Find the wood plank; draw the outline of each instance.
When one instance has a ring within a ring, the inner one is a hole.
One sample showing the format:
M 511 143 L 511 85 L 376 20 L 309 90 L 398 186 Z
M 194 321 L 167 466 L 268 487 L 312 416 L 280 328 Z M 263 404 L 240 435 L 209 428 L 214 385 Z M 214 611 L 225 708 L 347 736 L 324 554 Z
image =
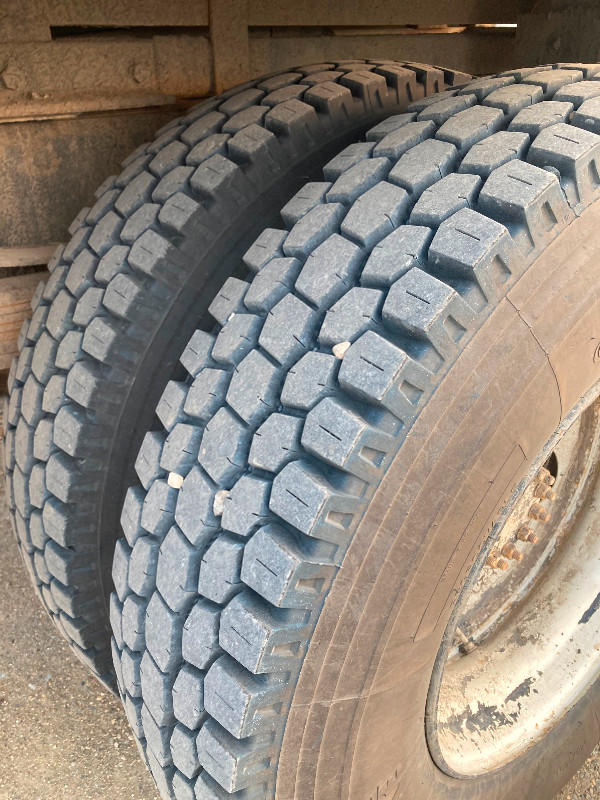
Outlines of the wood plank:
M 214 82 L 214 92 L 218 94 L 226 89 L 248 80 L 249 72 L 248 0 L 210 0 L 210 33 L 213 58 Z
M 23 267 L 42 265 L 46 265 L 58 245 L 57 242 L 43 245 L 19 247 L 0 247 L 0 268 Z
M 249 6 L 249 25 L 254 26 L 325 26 L 402 25 L 410 24 L 427 25 L 456 25 L 490 23 L 516 23 L 522 0 L 429 0 L 425 3 L 421 0 L 373 0 L 367 3 L 362 0 L 268 0 L 252 0 Z
M 5 118 L 23 115 L 25 107 L 31 110 L 32 100 L 41 108 L 50 105 L 57 114 L 63 104 L 65 114 L 74 110 L 90 110 L 90 101 L 97 103 L 97 98 L 144 96 L 144 104 L 148 105 L 148 96 L 154 96 L 159 103 L 161 95 L 171 98 L 176 95 L 202 97 L 212 89 L 212 56 L 208 34 L 196 33 L 142 37 L 126 35 L 101 35 L 69 37 L 46 43 L 0 44 L 0 63 L 8 64 L 14 88 L 2 93 L 2 114 Z
M 467 29 L 464 33 L 443 35 L 429 34 L 410 36 L 389 36 L 369 35 L 348 37 L 344 36 L 271 36 L 265 32 L 251 31 L 250 47 L 251 57 L 251 74 L 256 75 L 285 69 L 299 64 L 374 57 L 437 64 L 476 75 L 489 74 L 511 68 L 514 62 L 513 51 L 515 40 L 514 29 L 504 29 L 492 35 Z
M 153 0 L 126 0 L 126 2 L 116 2 L 112 0 L 96 0 L 85 2 L 78 0 L 46 0 L 48 18 L 52 26 L 109 26 L 113 27 L 142 26 L 208 26 L 208 0 L 203 0 Z
M 17 352 L 17 340 L 23 321 L 31 312 L 30 305 L 31 299 L 36 288 L 40 281 L 46 279 L 50 273 L 41 272 L 4 278 L 0 278 L 0 370 L 8 369 L 13 357 Z
M 77 96 L 40 97 L 36 99 L 26 98 L 19 99 L 9 105 L 0 106 L 0 125 L 4 123 L 66 119 L 71 119 L 80 115 L 100 112 L 125 111 L 140 109 L 145 111 L 149 108 L 172 107 L 177 100 L 174 95 L 147 92 L 118 94 L 113 92 L 94 95 L 86 94 Z
M 0 42 L 49 41 L 51 37 L 49 25 L 46 15 L 45 0 L 0 0 Z M 10 63 L 5 64 L 5 69 L 10 67 Z

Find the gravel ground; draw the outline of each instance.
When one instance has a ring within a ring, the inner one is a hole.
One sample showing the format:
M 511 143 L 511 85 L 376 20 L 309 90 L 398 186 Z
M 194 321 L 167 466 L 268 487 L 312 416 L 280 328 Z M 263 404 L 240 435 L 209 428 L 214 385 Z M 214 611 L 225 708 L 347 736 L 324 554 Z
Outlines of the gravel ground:
M 119 701 L 105 690 L 74 657 L 35 598 L 10 528 L 4 500 L 3 482 L 0 478 L 0 653 L 0 800 L 64 800 L 70 796 L 79 800 L 159 800 L 154 785 L 139 756 Z M 600 800 L 600 750 L 597 751 L 556 800 Z

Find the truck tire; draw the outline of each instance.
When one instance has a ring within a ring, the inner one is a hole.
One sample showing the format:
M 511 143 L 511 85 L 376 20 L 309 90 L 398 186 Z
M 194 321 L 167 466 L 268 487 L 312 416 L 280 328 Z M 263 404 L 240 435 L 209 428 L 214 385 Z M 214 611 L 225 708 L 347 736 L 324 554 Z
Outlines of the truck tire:
M 201 322 L 215 293 L 264 225 L 276 219 L 282 204 L 346 142 L 352 141 L 382 117 L 405 109 L 410 101 L 465 80 L 468 76 L 423 65 L 359 61 L 314 65 L 258 79 L 206 101 L 159 131 L 155 142 L 141 146 L 124 162 L 122 174 L 108 178 L 96 193 L 97 203 L 79 214 L 70 228 L 71 242 L 57 250 L 50 263 L 51 277 L 34 295 L 32 320 L 22 328 L 19 356 L 10 373 L 6 428 L 6 467 L 8 495 L 13 522 L 29 572 L 48 611 L 77 654 L 101 680 L 113 686 L 108 609 L 112 560 L 124 492 L 133 475 L 133 459 L 186 340 Z
M 256 274 L 250 280 L 230 277 L 210 305 L 215 329 L 193 333 L 180 361 L 186 372 L 168 385 L 157 408 L 158 423 L 144 438 L 137 463 L 139 480 L 127 493 L 114 563 L 115 592 L 111 599 L 115 664 L 122 698 L 140 748 L 165 800 L 400 798 L 452 800 L 549 800 L 600 740 L 598 570 L 600 543 L 593 502 L 599 487 L 600 174 L 600 66 L 572 65 L 521 71 L 475 81 L 453 94 L 410 104 L 410 116 L 392 118 L 367 132 L 367 142 L 348 146 L 324 168 L 324 182 L 308 184 L 282 209 L 285 228 L 261 233 L 245 259 Z

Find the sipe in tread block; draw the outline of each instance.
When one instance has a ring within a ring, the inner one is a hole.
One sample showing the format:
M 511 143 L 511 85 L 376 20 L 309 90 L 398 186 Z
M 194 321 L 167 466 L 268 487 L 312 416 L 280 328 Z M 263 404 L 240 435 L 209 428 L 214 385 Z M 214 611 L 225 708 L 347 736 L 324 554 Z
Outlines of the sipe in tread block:
M 393 115 L 324 167 L 326 183 L 311 183 L 284 207 L 285 230 L 267 229 L 249 250 L 244 261 L 254 275 L 246 282 L 226 283 L 214 306 L 217 329 L 211 347 L 188 346 L 182 359 L 189 375 L 178 384 L 178 392 L 189 397 L 213 386 L 216 361 L 232 379 L 227 389 L 213 392 L 214 404 L 193 416 L 186 401 L 173 403 L 162 433 L 142 450 L 153 454 L 157 471 L 165 458 L 154 444 L 183 424 L 201 432 L 200 466 L 181 460 L 184 483 L 157 534 L 138 532 L 139 502 L 165 481 L 157 473 L 151 487 L 127 496 L 126 534 L 140 536 L 132 551 L 124 544 L 119 551 L 119 597 L 115 603 L 115 643 L 119 654 L 119 620 L 130 597 L 151 608 L 152 632 L 139 640 L 140 679 L 123 677 L 120 687 L 129 710 L 139 698 L 152 717 L 151 740 L 133 719 L 142 747 L 154 753 L 151 768 L 165 797 L 273 799 L 279 749 L 299 671 L 327 593 L 365 509 L 418 414 L 464 348 L 524 270 L 597 195 L 597 136 L 576 122 L 563 122 L 573 103 L 552 101 L 553 93 L 581 82 L 585 71 L 547 69 L 483 79 L 430 103 L 417 98 L 410 119 Z M 161 542 L 157 573 L 139 595 L 131 580 L 135 549 L 144 540 Z M 253 315 L 249 351 L 237 364 L 227 332 L 244 315 Z M 198 483 L 189 512 L 178 518 L 186 481 Z M 370 70 L 364 69 L 343 84 L 362 95 Z M 416 124 L 421 134 L 405 149 L 396 146 Z M 402 191 L 393 205 L 382 185 Z M 560 124 L 544 125 L 559 104 Z M 140 463 L 140 481 L 147 482 L 150 466 Z M 384 181 L 378 172 L 384 159 L 391 167 Z M 122 557 L 131 559 L 128 574 L 120 565 Z M 377 103 L 379 82 L 368 96 Z M 387 218 L 388 227 L 379 226 L 377 213 Z M 193 354 L 201 349 L 204 367 Z

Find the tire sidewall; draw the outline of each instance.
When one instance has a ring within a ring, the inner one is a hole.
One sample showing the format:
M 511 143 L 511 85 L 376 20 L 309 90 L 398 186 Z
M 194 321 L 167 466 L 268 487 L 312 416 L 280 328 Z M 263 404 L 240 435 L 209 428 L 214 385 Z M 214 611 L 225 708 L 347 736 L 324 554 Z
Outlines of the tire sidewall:
M 600 330 L 600 281 L 596 270 L 600 240 L 600 205 L 598 201 L 570 225 L 524 273 L 462 352 L 408 434 L 362 519 L 341 569 L 328 596 L 307 653 L 290 712 L 278 771 L 277 798 L 333 798 L 372 799 L 481 798 L 548 800 L 561 788 L 600 740 L 600 679 L 546 736 L 515 761 L 494 772 L 471 780 L 454 779 L 438 769 L 430 756 L 425 735 L 425 707 L 433 666 L 452 608 L 502 506 L 531 467 L 540 450 L 575 404 L 600 381 L 600 365 L 593 359 Z

